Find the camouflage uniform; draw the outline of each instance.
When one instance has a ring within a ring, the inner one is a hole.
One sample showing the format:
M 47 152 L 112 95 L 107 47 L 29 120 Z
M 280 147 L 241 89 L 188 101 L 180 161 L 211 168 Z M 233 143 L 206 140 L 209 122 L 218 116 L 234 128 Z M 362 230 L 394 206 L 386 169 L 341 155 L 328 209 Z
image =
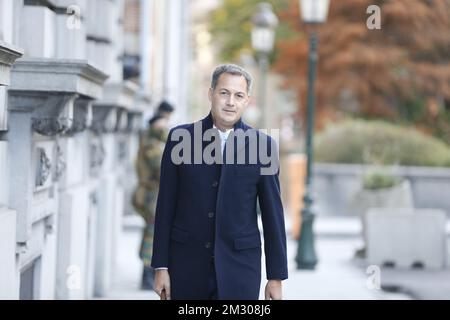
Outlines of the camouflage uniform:
M 150 127 L 149 129 L 141 134 L 140 138 L 138 155 L 135 164 L 139 182 L 133 196 L 133 205 L 136 211 L 144 218 L 146 225 L 143 235 L 139 255 L 143 262 L 145 267 L 150 267 L 151 262 L 153 245 L 154 223 L 157 195 L 158 195 L 160 172 L 160 165 L 163 151 L 168 134 L 167 130 Z

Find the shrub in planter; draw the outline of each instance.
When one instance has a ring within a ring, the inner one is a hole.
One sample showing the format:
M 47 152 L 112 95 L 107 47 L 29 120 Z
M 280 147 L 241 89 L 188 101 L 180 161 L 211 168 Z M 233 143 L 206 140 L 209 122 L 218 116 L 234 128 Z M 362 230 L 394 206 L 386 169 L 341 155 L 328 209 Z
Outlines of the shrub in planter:
M 397 177 L 393 175 L 388 173 L 376 172 L 370 172 L 368 173 L 363 175 L 363 188 L 366 190 L 376 190 L 390 188 L 394 187 L 396 185 L 400 184 L 401 180 Z
M 424 134 L 413 128 L 408 128 L 381 121 L 348 120 L 327 126 L 325 130 L 318 134 L 315 145 L 315 161 L 329 163 L 364 164 L 419 166 L 437 166 L 450 167 L 450 147 L 443 142 L 433 137 Z

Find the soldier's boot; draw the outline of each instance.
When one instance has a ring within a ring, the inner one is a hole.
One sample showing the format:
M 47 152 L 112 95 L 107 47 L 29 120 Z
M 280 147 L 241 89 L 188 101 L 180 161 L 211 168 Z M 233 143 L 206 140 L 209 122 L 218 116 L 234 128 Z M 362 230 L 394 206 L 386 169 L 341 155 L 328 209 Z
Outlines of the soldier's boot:
M 144 266 L 142 278 L 141 289 L 144 290 L 153 290 L 154 278 L 154 269 L 150 267 L 146 267 Z

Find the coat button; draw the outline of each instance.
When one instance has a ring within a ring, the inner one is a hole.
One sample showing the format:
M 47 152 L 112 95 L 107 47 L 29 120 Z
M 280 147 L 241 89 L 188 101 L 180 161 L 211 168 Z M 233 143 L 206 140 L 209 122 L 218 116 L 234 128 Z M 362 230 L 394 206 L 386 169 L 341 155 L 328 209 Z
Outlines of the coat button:
M 212 184 L 212 187 L 216 188 L 217 186 L 218 188 L 219 182 L 218 181 L 214 181 Z
M 206 244 L 205 242 L 205 248 L 209 249 L 210 247 L 211 249 L 211 242 L 207 242 Z
M 209 212 L 208 215 L 209 218 L 213 218 L 214 216 L 214 212 Z

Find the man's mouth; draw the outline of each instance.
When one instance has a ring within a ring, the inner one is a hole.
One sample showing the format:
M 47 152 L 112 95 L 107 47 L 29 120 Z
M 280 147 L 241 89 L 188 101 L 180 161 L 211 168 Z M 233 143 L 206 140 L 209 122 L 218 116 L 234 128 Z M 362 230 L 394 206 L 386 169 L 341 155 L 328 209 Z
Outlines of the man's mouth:
M 228 110 L 224 109 L 223 111 L 226 113 L 233 114 L 237 113 L 236 112 L 232 110 Z

